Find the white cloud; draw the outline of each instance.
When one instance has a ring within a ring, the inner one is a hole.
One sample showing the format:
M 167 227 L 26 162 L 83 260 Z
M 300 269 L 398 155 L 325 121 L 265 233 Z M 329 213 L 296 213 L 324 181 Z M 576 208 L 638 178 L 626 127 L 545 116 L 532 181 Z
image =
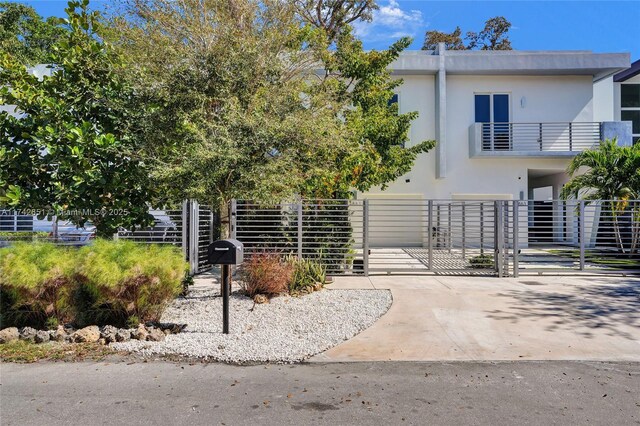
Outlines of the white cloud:
M 422 12 L 418 10 L 403 10 L 397 0 L 389 0 L 379 5 L 379 10 L 374 11 L 372 22 L 368 23 L 364 22 L 355 23 L 355 33 L 360 37 L 366 41 L 377 41 L 394 40 L 404 36 L 414 37 L 424 31 L 425 25 L 423 18 Z

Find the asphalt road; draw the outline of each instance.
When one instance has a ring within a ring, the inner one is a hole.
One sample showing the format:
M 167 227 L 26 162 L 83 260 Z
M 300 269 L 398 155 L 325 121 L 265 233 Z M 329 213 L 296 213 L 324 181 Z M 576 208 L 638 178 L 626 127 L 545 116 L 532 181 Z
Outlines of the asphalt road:
M 456 363 L 420 363 L 410 362 L 279 365 L 241 367 L 219 364 L 176 364 L 167 362 L 111 363 L 43 363 L 27 365 L 0 364 L 0 424 L 5 425 L 51 425 L 138 424 L 223 425 L 392 424 L 476 425 L 579 424 L 625 425 L 640 424 L 640 363 L 527 361 L 491 363 L 460 362 Z

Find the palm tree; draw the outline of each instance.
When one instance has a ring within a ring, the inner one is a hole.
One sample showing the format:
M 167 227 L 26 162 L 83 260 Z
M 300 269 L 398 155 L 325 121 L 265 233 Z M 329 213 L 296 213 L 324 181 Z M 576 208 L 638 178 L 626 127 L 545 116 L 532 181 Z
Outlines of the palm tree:
M 561 195 L 562 199 L 573 198 L 580 198 L 590 202 L 594 200 L 607 200 L 610 207 L 617 245 L 622 252 L 631 254 L 636 252 L 640 241 L 640 208 L 638 200 L 640 196 L 640 143 L 632 146 L 619 146 L 616 139 L 601 142 L 598 147 L 581 152 L 572 160 L 567 169 L 570 179 L 563 189 Z M 618 216 L 630 206 L 632 216 L 631 233 L 631 243 L 628 251 L 625 247 L 621 235 Z

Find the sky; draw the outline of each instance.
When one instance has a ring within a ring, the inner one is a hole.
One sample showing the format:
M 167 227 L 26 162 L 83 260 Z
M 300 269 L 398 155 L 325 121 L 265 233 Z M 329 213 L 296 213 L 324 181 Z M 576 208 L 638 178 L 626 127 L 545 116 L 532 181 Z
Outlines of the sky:
M 415 39 L 410 49 L 421 49 L 425 32 L 429 30 L 452 31 L 459 25 L 463 33 L 482 30 L 485 20 L 495 16 L 505 16 L 513 25 L 509 35 L 515 50 L 591 50 L 595 52 L 630 52 L 632 61 L 640 59 L 640 0 L 618 1 L 534 1 L 520 0 L 498 1 L 463 1 L 453 0 L 443 1 L 421 0 L 378 0 L 379 10 L 375 11 L 372 23 L 357 23 L 356 30 L 367 49 L 382 49 L 401 36 L 409 36 Z M 43 16 L 64 16 L 65 0 L 23 0 L 31 5 Z M 93 0 L 92 4 L 97 6 L 109 3 L 103 0 Z

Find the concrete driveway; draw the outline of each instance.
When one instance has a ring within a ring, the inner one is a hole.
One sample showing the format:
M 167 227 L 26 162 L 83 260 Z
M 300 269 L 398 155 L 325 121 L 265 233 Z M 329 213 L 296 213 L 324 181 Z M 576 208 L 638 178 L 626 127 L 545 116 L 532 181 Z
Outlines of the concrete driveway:
M 400 361 L 515 360 L 585 360 L 640 361 L 640 279 L 613 277 L 577 277 L 539 276 L 520 278 L 409 276 L 373 276 L 371 277 L 338 277 L 329 288 L 370 288 L 391 290 L 394 302 L 389 311 L 371 327 L 352 339 L 312 358 L 310 362 L 375 361 L 387 360 Z

